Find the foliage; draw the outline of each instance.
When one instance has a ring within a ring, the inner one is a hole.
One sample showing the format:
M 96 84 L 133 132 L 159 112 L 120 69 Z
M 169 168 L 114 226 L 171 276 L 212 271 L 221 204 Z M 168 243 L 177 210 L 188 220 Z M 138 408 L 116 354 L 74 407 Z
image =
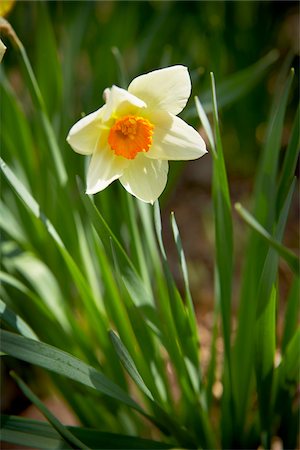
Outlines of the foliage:
M 216 85 L 211 73 L 209 91 L 188 110 L 187 117 L 194 118 L 196 111 L 209 140 L 213 166 L 212 189 L 215 241 L 215 328 L 212 339 L 209 371 L 203 372 L 200 337 L 189 284 L 187 264 L 175 216 L 170 217 L 184 286 L 183 293 L 176 286 L 165 249 L 159 203 L 152 206 L 136 201 L 114 185 L 94 198 L 84 195 L 82 161 L 64 144 L 68 128 L 82 106 L 89 111 L 99 106 L 99 92 L 115 79 L 118 66 L 120 85 L 129 81 L 122 56 L 131 46 L 114 50 L 117 62 L 94 70 L 97 61 L 108 61 L 107 48 L 114 33 L 127 33 L 127 43 L 133 40 L 135 27 L 140 27 L 134 2 L 119 3 L 128 21 L 120 15 L 109 34 L 104 20 L 102 32 L 107 41 L 94 44 L 96 21 L 92 17 L 92 2 L 83 8 L 63 6 L 69 13 L 62 46 L 63 64 L 59 62 L 55 33 L 62 18 L 42 2 L 33 8 L 39 14 L 34 71 L 22 43 L 15 51 L 25 80 L 20 92 L 11 84 L 12 74 L 1 68 L 1 96 L 2 198 L 1 203 L 2 253 L 1 352 L 8 357 L 46 369 L 53 385 L 67 401 L 83 427 L 67 427 L 60 423 L 16 373 L 11 373 L 25 395 L 41 410 L 50 424 L 11 416 L 2 418 L 2 440 L 38 448 L 245 448 L 270 447 L 273 436 L 281 437 L 285 448 L 296 448 L 298 406 L 295 401 L 299 369 L 300 334 L 297 325 L 299 282 L 299 259 L 282 242 L 296 182 L 294 176 L 299 148 L 299 110 L 296 115 L 289 143 L 280 163 L 281 140 L 288 100 L 293 88 L 293 71 L 282 70 L 257 171 L 251 213 L 239 204 L 235 207 L 250 228 L 243 260 L 243 271 L 236 334 L 232 331 L 232 292 L 235 242 L 232 205 L 220 129 L 218 105 L 226 106 L 254 87 L 278 57 L 276 51 Z M 159 10 L 134 49 L 140 57 L 130 56 L 130 71 L 136 75 L 143 68 L 157 63 L 153 56 L 159 45 L 156 35 L 163 26 L 174 5 L 160 3 L 152 7 Z M 279 291 L 278 266 L 280 257 L 288 263 L 293 280 L 287 302 L 281 348 L 276 332 Z M 217 380 L 216 364 L 217 325 L 220 319 L 224 349 L 221 380 L 223 388 L 221 401 L 214 397 L 213 386 Z M 83 39 L 90 52 L 81 55 L 82 84 L 75 96 L 74 60 Z M 214 44 L 212 54 L 216 65 L 222 48 Z M 97 14 L 104 8 L 115 8 L 110 2 L 102 2 L 95 10 Z M 167 49 L 161 65 L 170 63 Z M 53 16 L 58 18 L 57 28 L 52 26 Z M 276 353 L 280 351 L 280 362 L 275 364 Z M 207 115 L 212 111 L 212 125 Z M 85 34 L 88 20 L 91 29 Z

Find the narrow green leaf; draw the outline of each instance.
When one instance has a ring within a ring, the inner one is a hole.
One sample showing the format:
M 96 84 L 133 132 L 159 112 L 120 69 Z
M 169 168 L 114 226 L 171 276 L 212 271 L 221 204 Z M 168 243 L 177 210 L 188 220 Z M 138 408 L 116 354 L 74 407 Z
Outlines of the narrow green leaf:
M 279 242 L 272 237 L 260 224 L 240 203 L 236 203 L 235 208 L 236 210 L 246 223 L 262 237 L 268 244 L 272 246 L 289 265 L 295 274 L 299 274 L 299 258 L 293 253 Z
M 21 182 L 10 169 L 0 157 L 0 168 L 10 184 L 20 198 L 33 215 L 41 221 L 57 246 L 65 262 L 67 267 L 71 274 L 75 284 L 79 291 L 82 299 L 89 314 L 91 323 L 98 334 L 101 342 L 104 348 L 106 347 L 108 340 L 105 332 L 106 326 L 106 319 L 97 308 L 96 304 L 89 285 L 87 283 L 81 271 L 68 251 L 59 235 L 53 225 L 41 210 L 39 205 Z M 102 322 L 102 326 L 98 325 Z
M 282 169 L 279 182 L 277 194 L 277 215 L 279 214 L 289 190 L 291 184 L 293 180 L 296 168 L 298 158 L 299 154 L 300 144 L 300 106 L 299 106 L 296 113 L 293 127 L 288 146 L 286 150 Z
M 195 97 L 195 99 L 196 109 L 201 123 L 207 135 L 212 153 L 213 153 L 214 157 L 217 157 L 215 148 L 215 144 L 213 132 L 203 106 L 198 97 Z
M 123 58 L 120 51 L 118 47 L 112 47 L 112 49 L 111 50 L 117 64 L 119 72 L 119 86 L 123 88 L 123 89 L 127 89 L 128 85 L 128 74 L 127 74 Z
M 107 255 L 111 255 L 111 248 L 110 239 L 112 239 L 118 251 L 118 257 L 120 257 L 122 262 L 122 266 L 124 263 L 126 268 L 128 265 L 133 271 L 137 271 L 136 270 L 127 254 L 122 245 L 111 229 L 102 215 L 93 202 L 91 197 L 85 194 L 84 191 L 82 182 L 78 176 L 77 180 L 78 188 L 81 199 L 86 211 L 92 222 L 93 226 L 106 250 Z
M 192 298 L 190 289 L 189 282 L 188 270 L 185 256 L 179 231 L 176 221 L 174 213 L 171 213 L 171 223 L 174 239 L 176 246 L 181 269 L 185 288 L 185 296 L 187 304 L 189 316 L 190 325 L 194 335 L 195 343 L 197 349 L 199 344 L 198 341 L 198 337 L 196 317 Z
M 274 285 L 268 303 L 257 322 L 255 332 L 255 354 L 256 376 L 260 415 L 261 427 L 261 431 L 263 434 L 264 440 L 263 444 L 265 448 L 270 448 L 271 432 L 271 397 L 273 374 L 275 351 L 276 344 L 275 340 L 276 334 L 276 301 L 277 293 Z
M 238 429 L 244 429 L 250 391 L 251 379 L 253 374 L 254 356 L 254 350 L 253 331 L 257 317 L 257 313 L 261 276 L 268 252 L 268 243 L 257 232 L 253 231 L 247 244 L 245 255 L 245 261 L 242 278 L 241 297 L 238 318 L 238 325 L 234 349 L 234 399 L 236 410 L 237 425 Z M 283 124 L 287 102 L 293 77 L 292 72 L 284 84 L 282 92 L 278 93 L 275 101 L 276 107 L 274 107 L 268 124 L 267 138 L 259 164 L 253 197 L 254 201 L 253 214 L 256 219 L 267 232 L 272 233 L 274 226 L 276 201 L 275 197 L 279 154 Z M 265 302 L 270 298 L 268 292 Z
M 293 281 L 289 294 L 287 301 L 286 311 L 285 316 L 284 327 L 282 339 L 282 353 L 284 354 L 289 343 L 293 336 L 296 331 L 299 321 L 299 302 L 300 284 L 300 280 L 299 276 L 296 276 Z
M 267 72 L 272 65 L 278 60 L 279 54 L 277 50 L 273 50 L 252 65 L 242 70 L 237 72 L 218 84 L 218 107 L 220 109 L 240 99 L 244 95 L 248 93 L 261 79 Z M 207 113 L 213 112 L 214 107 L 211 98 L 211 90 L 204 92 L 201 96 L 201 101 L 204 111 Z M 197 108 L 191 108 L 185 116 L 187 118 L 196 117 L 198 112 Z
M 36 365 L 76 381 L 86 386 L 94 389 L 101 393 L 109 396 L 143 413 L 143 409 L 121 389 L 104 375 L 89 365 L 67 353 L 45 343 L 39 342 L 2 330 L 0 332 L 1 340 L 0 345 L 1 351 L 16 358 Z
M 24 394 L 42 413 L 50 423 L 53 427 L 63 438 L 65 442 L 70 448 L 88 450 L 88 447 L 85 445 L 77 438 L 72 434 L 70 430 L 63 426 L 59 421 L 29 388 L 17 375 L 17 374 L 11 371 L 11 375 L 14 379 Z
M 0 168 L 6 178 L 17 194 L 33 214 L 37 218 L 41 220 L 48 231 L 52 237 L 59 246 L 63 246 L 63 243 L 61 239 L 51 223 L 43 213 L 41 210 L 39 205 L 36 201 L 21 182 L 3 160 L 4 159 L 0 158 Z
M 35 420 L 18 417 L 1 415 L 1 437 L 4 442 L 41 449 L 61 449 L 64 442 L 59 434 L 48 423 Z M 90 429 L 79 427 L 74 427 L 66 426 L 65 428 L 89 447 L 96 450 L 103 449 L 116 449 L 120 450 L 129 449 L 143 449 L 154 450 L 174 448 L 174 445 L 164 443 L 136 437 L 104 432 L 94 429 Z
M 18 40 L 17 50 L 19 50 L 24 69 L 24 71 L 32 97 L 33 103 L 39 112 L 42 128 L 52 156 L 58 179 L 61 185 L 65 185 L 68 179 L 67 173 L 64 164 L 56 138 L 54 131 L 49 120 L 43 98 L 36 79 L 31 65 L 26 51 L 22 43 Z
M 299 326 L 287 346 L 286 351 L 280 364 L 277 369 L 280 374 L 279 377 L 280 381 L 279 388 L 288 389 L 292 389 L 296 390 L 297 384 L 299 382 L 300 362 L 300 329 Z
M 220 300 L 225 349 L 228 360 L 230 359 L 231 311 L 231 292 L 233 261 L 233 242 L 231 208 L 228 183 L 223 154 L 222 142 L 221 142 L 215 84 L 213 74 L 211 76 L 213 101 L 214 127 L 217 157 L 213 161 L 213 195 L 215 219 L 215 240 L 216 258 L 218 287 L 217 291 L 220 295 L 219 302 Z
M 3 322 L 10 327 L 15 331 L 19 333 L 23 336 L 34 340 L 38 340 L 38 338 L 34 332 L 21 317 L 16 314 L 0 299 L 0 317 Z
M 58 57 L 57 46 L 55 37 L 54 28 L 48 13 L 48 5 L 44 2 L 39 2 L 37 5 L 37 12 L 39 20 L 37 22 L 36 34 L 40 38 L 35 40 L 36 48 L 36 60 L 35 64 L 37 81 L 47 110 L 50 117 L 53 117 L 56 110 L 60 108 L 61 102 L 62 76 L 61 66 Z
M 126 370 L 137 385 L 151 400 L 153 400 L 153 396 L 145 384 L 142 378 L 138 372 L 133 360 L 127 350 L 118 336 L 111 330 L 109 333 L 111 339 L 114 347 L 122 363 Z

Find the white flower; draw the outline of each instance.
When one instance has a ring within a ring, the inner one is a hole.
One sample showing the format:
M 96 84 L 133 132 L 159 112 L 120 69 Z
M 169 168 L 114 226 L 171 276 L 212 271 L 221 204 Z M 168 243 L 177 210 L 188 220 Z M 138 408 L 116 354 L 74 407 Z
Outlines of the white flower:
M 0 62 L 1 62 L 5 52 L 7 48 L 6 47 L 0 38 Z
M 185 107 L 191 91 L 191 83 L 188 71 L 186 67 L 178 65 L 148 73 L 135 78 L 130 84 L 127 91 L 116 86 L 104 91 L 105 105 L 96 111 L 79 120 L 70 130 L 67 141 L 76 152 L 86 155 L 92 155 L 87 176 L 87 194 L 94 194 L 104 189 L 118 178 L 126 190 L 133 195 L 145 202 L 153 203 L 160 195 L 166 186 L 168 169 L 168 160 L 190 160 L 199 158 L 206 153 L 205 143 L 197 131 L 176 116 Z

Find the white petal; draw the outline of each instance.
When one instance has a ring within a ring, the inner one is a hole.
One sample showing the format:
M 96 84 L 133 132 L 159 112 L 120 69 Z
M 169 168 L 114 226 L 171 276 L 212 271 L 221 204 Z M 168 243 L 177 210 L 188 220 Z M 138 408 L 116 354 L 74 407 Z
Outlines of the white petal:
M 145 155 L 149 158 L 168 160 L 191 160 L 199 158 L 207 152 L 205 143 L 199 133 L 180 118 L 171 114 L 161 112 L 159 113 L 153 114 L 152 121 L 154 125 L 153 142 L 151 148 Z
M 75 152 L 86 155 L 93 153 L 96 147 L 101 131 L 101 120 L 104 110 L 104 106 L 96 111 L 84 117 L 75 124 L 71 129 L 67 137 L 67 141 Z
M 104 121 L 109 120 L 111 116 L 115 114 L 122 115 L 126 114 L 135 113 L 137 109 L 143 108 L 147 107 L 146 106 L 145 102 L 123 89 L 113 85 L 111 89 L 105 89 L 104 93 L 106 100 L 105 112 L 103 117 Z
M 122 175 L 125 167 L 128 165 L 128 160 L 120 156 L 116 156 L 110 148 L 107 147 L 102 149 L 97 149 L 94 153 L 90 162 L 87 177 L 87 187 L 86 194 L 94 194 L 104 189 L 111 183 Z
M 144 157 L 144 154 L 140 154 L 135 159 L 131 161 L 127 168 L 125 169 L 124 174 L 120 177 L 120 181 L 124 187 L 128 192 L 144 202 L 151 203 L 153 204 L 156 199 L 161 195 L 167 183 L 168 163 L 167 161 L 152 160 Z
M 180 113 L 186 104 L 191 92 L 191 83 L 189 74 L 187 68 L 181 65 L 177 65 L 163 69 L 157 70 L 135 78 L 129 85 L 128 91 L 146 102 L 148 107 L 152 109 L 161 109 L 167 111 L 176 115 Z
M 6 47 L 0 38 L 0 62 L 1 62 L 5 52 L 7 48 Z

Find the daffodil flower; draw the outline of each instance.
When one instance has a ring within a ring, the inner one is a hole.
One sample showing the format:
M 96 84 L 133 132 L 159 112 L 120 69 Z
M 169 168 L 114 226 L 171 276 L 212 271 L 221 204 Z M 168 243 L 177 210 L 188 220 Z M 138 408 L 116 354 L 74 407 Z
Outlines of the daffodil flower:
M 168 169 L 168 160 L 190 160 L 199 158 L 206 153 L 205 143 L 197 131 L 177 116 L 185 106 L 190 95 L 191 89 L 191 83 L 187 67 L 178 65 L 144 74 L 134 79 L 130 84 L 127 91 L 116 86 L 104 91 L 105 105 L 96 111 L 79 120 L 71 129 L 67 138 L 68 142 L 75 151 L 84 155 L 92 155 L 87 175 L 87 194 L 94 194 L 104 189 L 114 181 L 118 179 L 127 191 L 142 201 L 152 203 L 158 198 L 166 186 Z

